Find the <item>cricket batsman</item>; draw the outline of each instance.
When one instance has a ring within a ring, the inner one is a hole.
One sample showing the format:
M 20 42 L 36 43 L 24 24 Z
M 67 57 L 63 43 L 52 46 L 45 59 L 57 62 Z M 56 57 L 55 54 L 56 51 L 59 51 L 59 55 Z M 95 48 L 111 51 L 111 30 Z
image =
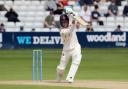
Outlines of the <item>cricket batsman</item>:
M 72 61 L 70 69 L 66 78 L 66 81 L 70 83 L 71 83 L 75 80 L 74 79 L 75 76 L 81 61 L 82 56 L 81 51 L 81 47 L 78 41 L 75 28 L 75 22 L 72 23 L 71 19 L 70 21 L 70 16 L 66 14 L 62 14 L 60 17 L 60 24 L 61 26 L 60 33 L 63 43 L 63 49 L 60 61 L 60 63 L 57 67 L 57 81 L 60 82 L 61 82 L 64 72 L 65 69 L 68 62 L 71 56 L 72 60 Z

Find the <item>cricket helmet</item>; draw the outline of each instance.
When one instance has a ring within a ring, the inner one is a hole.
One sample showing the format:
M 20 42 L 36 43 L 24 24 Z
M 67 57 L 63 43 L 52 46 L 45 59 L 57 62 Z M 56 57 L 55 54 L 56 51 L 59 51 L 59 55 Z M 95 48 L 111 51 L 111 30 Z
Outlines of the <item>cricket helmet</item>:
M 61 27 L 68 27 L 69 25 L 69 18 L 66 14 L 62 14 L 60 17 L 60 23 Z M 66 23 L 67 26 L 65 26 Z

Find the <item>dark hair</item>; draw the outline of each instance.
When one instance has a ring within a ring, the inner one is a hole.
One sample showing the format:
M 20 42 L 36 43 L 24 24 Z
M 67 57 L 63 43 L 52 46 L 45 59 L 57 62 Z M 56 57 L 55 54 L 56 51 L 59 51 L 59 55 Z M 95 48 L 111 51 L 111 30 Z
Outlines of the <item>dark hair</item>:
M 115 3 L 116 0 L 111 0 L 112 3 Z
M 23 31 L 24 29 L 24 27 L 22 26 L 20 26 L 20 31 Z
M 118 25 L 117 28 L 121 28 L 121 25 Z
M 94 8 L 97 9 L 100 7 L 97 5 L 95 5 Z
M 3 22 L 2 24 L 1 22 L 0 26 L 4 26 Z
M 32 28 L 32 31 L 35 31 L 35 28 Z

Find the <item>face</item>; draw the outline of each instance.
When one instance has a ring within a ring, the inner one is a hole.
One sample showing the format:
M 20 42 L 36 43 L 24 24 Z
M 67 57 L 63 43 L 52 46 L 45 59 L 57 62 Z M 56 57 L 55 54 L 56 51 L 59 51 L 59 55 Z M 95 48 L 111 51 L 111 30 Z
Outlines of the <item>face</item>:
M 66 21 L 62 21 L 62 26 L 63 28 L 67 28 L 69 24 L 68 25 L 68 21 L 64 20 Z
M 84 11 L 87 11 L 87 6 L 84 6 Z
M 115 5 L 115 1 L 113 0 L 111 1 L 112 5 Z
M 53 11 L 50 11 L 50 15 L 54 15 Z

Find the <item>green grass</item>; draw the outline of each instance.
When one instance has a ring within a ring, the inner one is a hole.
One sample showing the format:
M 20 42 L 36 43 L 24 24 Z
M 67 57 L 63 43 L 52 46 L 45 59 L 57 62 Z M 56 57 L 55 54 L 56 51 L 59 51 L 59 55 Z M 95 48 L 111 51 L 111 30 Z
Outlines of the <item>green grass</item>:
M 128 49 L 124 48 L 112 49 L 98 49 L 84 48 L 86 49 L 82 49 L 82 55 L 83 55 L 80 67 L 75 78 L 77 80 L 126 80 L 127 82 L 128 78 L 128 55 Z M 31 80 L 32 78 L 32 50 L 25 50 L 21 49 L 23 50 L 0 50 L 0 80 Z M 61 54 L 61 49 L 44 49 L 43 52 L 43 79 L 48 80 L 54 80 L 56 75 L 56 67 L 59 63 L 60 58 Z M 65 74 L 64 78 L 65 77 L 68 71 L 70 65 L 68 65 L 68 67 L 66 70 Z M 3 89 L 5 88 L 0 88 Z
M 0 88 L 3 89 L 78 89 L 78 88 L 68 87 L 60 87 L 46 86 L 40 86 L 30 85 L 32 86 L 28 85 L 0 85 Z M 79 88 L 80 89 L 95 89 L 93 88 Z

